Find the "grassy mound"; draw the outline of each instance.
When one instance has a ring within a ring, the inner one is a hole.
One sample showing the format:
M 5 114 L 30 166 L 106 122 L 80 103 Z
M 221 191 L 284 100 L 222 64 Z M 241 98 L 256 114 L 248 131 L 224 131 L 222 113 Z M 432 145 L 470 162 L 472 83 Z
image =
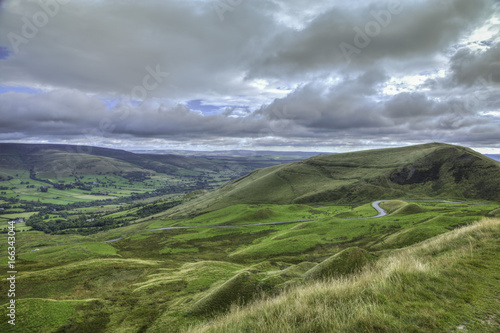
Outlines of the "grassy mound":
M 500 217 L 500 208 L 496 208 L 498 209 L 493 210 L 487 214 L 490 216 L 497 217 Z
M 245 271 L 238 274 L 221 285 L 213 289 L 204 297 L 195 303 L 191 311 L 192 314 L 209 314 L 224 311 L 228 309 L 232 303 L 245 303 L 254 297 L 257 291 L 257 279 L 255 275 L 247 271 Z
M 425 212 L 425 209 L 416 204 L 408 204 L 394 211 L 391 215 L 403 215 L 416 214 Z
M 307 272 L 318 265 L 312 262 L 302 262 L 297 265 L 293 265 L 285 269 L 281 272 L 281 275 L 287 277 L 302 277 L 306 271 Z
M 335 215 L 335 217 L 342 218 L 356 218 L 373 216 L 377 215 L 377 211 L 373 207 L 371 203 L 369 203 L 357 207 L 347 212 L 343 212 Z
M 193 328 L 189 332 L 374 332 L 454 332 L 458 331 L 481 332 L 498 332 L 500 325 L 500 309 L 498 305 L 498 278 L 500 274 L 499 240 L 500 234 L 500 220 L 486 219 L 475 224 L 452 231 L 399 251 L 379 260 L 372 266 L 368 267 L 349 279 L 331 279 L 292 289 L 272 299 L 263 299 L 249 306 L 238 308 L 224 316 Z
M 355 247 L 351 247 L 340 252 L 323 261 L 308 271 L 304 275 L 304 279 L 324 279 L 343 276 L 355 273 L 359 271 L 368 263 L 374 260 L 374 256 L 365 250 Z
M 440 230 L 433 225 L 429 224 L 422 224 L 411 228 L 400 231 L 388 236 L 380 246 L 383 246 L 384 249 L 393 249 L 400 248 L 415 244 L 435 236 L 440 233 Z
M 267 219 L 276 215 L 276 211 L 275 213 L 272 209 L 261 209 L 254 212 L 253 217 L 257 220 Z
M 156 273 L 148 276 L 145 280 L 135 284 L 134 292 L 143 291 L 147 293 L 152 290 L 158 289 L 163 285 L 173 284 L 180 281 L 186 283 L 186 290 L 197 291 L 205 290 L 218 281 L 225 280 L 234 276 L 234 272 L 242 270 L 242 266 L 236 264 L 219 261 L 198 261 L 200 262 L 187 263 L 176 269 L 163 269 Z
M 407 203 L 403 201 L 399 200 L 389 200 L 391 201 L 382 202 L 380 205 L 380 207 L 387 211 L 389 214 L 393 212 L 406 205 Z

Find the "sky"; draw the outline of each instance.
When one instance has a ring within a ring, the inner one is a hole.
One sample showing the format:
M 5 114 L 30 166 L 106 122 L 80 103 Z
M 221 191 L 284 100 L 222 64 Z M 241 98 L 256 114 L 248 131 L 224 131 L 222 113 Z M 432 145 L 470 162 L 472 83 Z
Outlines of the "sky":
M 500 2 L 492 0 L 390 0 L 383 1 L 281 0 L 0 0 L 0 142 L 80 144 L 125 149 L 229 150 L 234 149 L 338 152 L 436 142 L 442 142 L 470 147 L 484 153 L 500 153 Z

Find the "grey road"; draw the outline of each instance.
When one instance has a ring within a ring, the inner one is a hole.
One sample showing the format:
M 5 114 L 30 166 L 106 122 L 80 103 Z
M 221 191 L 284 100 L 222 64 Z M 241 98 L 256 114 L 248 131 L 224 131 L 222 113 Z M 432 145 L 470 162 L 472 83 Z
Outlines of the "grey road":
M 177 226 L 154 229 L 143 232 L 141 233 L 149 232 L 165 230 L 184 229 L 211 228 L 234 228 L 243 227 L 258 226 L 273 225 L 286 224 L 306 222 L 316 221 L 319 219 L 306 219 L 302 220 L 297 220 L 276 222 L 260 223 L 251 224 L 233 225 L 225 225 L 203 226 Z M 382 208 L 381 209 L 380 204 L 390 200 L 380 200 L 372 203 L 372 207 L 379 213 L 376 215 L 367 217 L 351 218 L 348 219 L 369 219 L 378 218 L 382 217 L 387 216 L 387 212 Z M 461 202 L 450 201 L 444 200 L 415 200 L 413 201 L 429 202 L 433 202 L 454 203 L 461 204 Z M 124 238 L 111 239 L 111 240 L 103 241 L 100 243 L 110 243 L 118 241 Z M 40 249 L 35 249 L 30 251 L 36 251 Z M 476 204 L 474 203 L 465 203 L 468 204 Z M 59 244 L 62 245 L 69 245 L 67 244 Z M 71 243 L 74 244 L 80 244 L 78 243 Z

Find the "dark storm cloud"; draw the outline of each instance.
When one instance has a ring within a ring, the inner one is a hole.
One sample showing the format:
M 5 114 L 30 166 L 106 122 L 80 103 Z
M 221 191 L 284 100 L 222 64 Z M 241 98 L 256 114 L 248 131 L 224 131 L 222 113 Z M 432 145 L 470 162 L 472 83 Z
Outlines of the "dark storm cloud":
M 268 38 L 280 30 L 264 11 L 271 6 L 263 3 L 258 6 L 249 1 L 233 12 L 226 14 L 228 20 L 221 22 L 210 2 L 204 1 L 89 1 L 71 1 L 59 6 L 56 14 L 31 38 L 24 38 L 22 32 L 27 20 L 33 22 L 32 16 L 43 11 L 37 1 L 9 1 L 1 16 L 2 27 L 1 44 L 19 49 L 8 61 L 0 63 L 3 81 L 23 82 L 36 81 L 58 87 L 67 87 L 94 92 L 117 92 L 129 95 L 132 88 L 141 83 L 147 73 L 146 68 L 159 66 L 162 71 L 170 73 L 168 79 L 157 89 L 151 92 L 152 96 L 173 97 L 184 96 L 188 93 L 204 93 L 208 90 L 221 94 L 249 89 L 238 81 L 248 59 L 254 56 Z M 27 43 L 12 43 L 12 33 L 21 36 Z
M 284 98 L 276 100 L 268 106 L 258 112 L 270 120 L 290 120 L 302 126 L 314 128 L 347 129 L 366 127 L 384 126 L 384 122 L 377 114 L 378 106 L 371 102 L 369 96 L 375 94 L 375 86 L 387 79 L 383 72 L 375 70 L 353 79 L 346 78 L 336 85 L 326 86 L 324 82 L 310 83 L 298 89 Z
M 90 98 L 80 92 L 72 90 L 61 90 L 42 94 L 8 93 L 0 94 L 0 120 L 0 131 L 3 133 L 24 133 L 25 136 L 34 135 L 79 135 L 81 129 L 96 125 L 95 122 L 99 118 L 103 109 L 102 104 L 95 98 Z
M 59 90 L 40 94 L 30 94 L 14 93 L 0 94 L 0 120 L 0 132 L 11 133 L 17 138 L 21 132 L 27 137 L 34 135 L 38 136 L 67 137 L 72 135 L 84 137 L 99 136 L 107 137 L 111 136 L 154 137 L 179 139 L 220 137 L 237 137 L 254 136 L 260 133 L 268 124 L 263 119 L 259 119 L 252 116 L 239 118 L 233 118 L 222 115 L 211 115 L 205 116 L 200 112 L 191 110 L 184 105 L 164 105 L 153 102 L 147 102 L 137 106 L 122 103 L 111 109 L 106 108 L 97 97 L 90 97 L 75 90 Z
M 276 37 L 269 46 L 268 54 L 255 62 L 251 72 L 252 76 L 272 76 L 281 77 L 286 76 L 307 75 L 314 71 L 334 70 L 352 63 L 354 68 L 368 68 L 380 60 L 389 60 L 406 61 L 435 54 L 444 50 L 470 29 L 483 23 L 485 19 L 491 15 L 491 1 L 487 0 L 471 1 L 467 0 L 445 1 L 414 1 L 414 2 L 391 0 L 391 1 L 359 3 L 354 1 L 352 5 L 340 5 L 320 16 L 304 29 L 299 31 L 291 31 Z M 341 46 L 343 42 L 359 50 L 359 53 L 343 52 Z
M 3 87 L 0 94 L 0 140 L 26 140 L 35 138 L 76 141 L 80 143 L 103 140 L 126 142 L 151 142 L 158 139 L 190 145 L 246 145 L 250 147 L 341 147 L 384 144 L 388 145 L 436 141 L 493 147 L 499 144 L 500 44 L 497 36 L 469 37 L 477 27 L 497 27 L 498 6 L 491 0 L 338 1 L 274 0 L 244 1 L 221 13 L 214 9 L 215 1 L 145 1 L 91 0 L 60 1 L 52 16 L 38 2 L 8 0 L 3 3 L 0 15 L 0 83 Z M 30 37 L 22 34 L 26 24 L 40 13 L 46 13 L 48 20 Z M 189 109 L 210 104 L 210 115 Z M 32 88 L 33 94 L 20 93 Z M 12 43 L 15 35 L 23 37 Z M 107 108 L 102 100 L 111 101 Z
M 382 135 L 391 135 L 404 129 L 406 135 L 409 139 L 413 136 L 420 137 L 419 131 L 430 130 L 458 130 L 484 124 L 490 121 L 482 117 L 478 117 L 476 110 L 468 109 L 469 105 L 455 99 L 439 101 L 428 98 L 424 93 L 410 93 L 404 92 L 393 96 L 384 101 L 378 101 L 369 96 L 364 96 L 362 91 L 357 91 L 358 86 L 344 87 L 333 86 L 325 92 L 323 85 L 308 85 L 284 98 L 275 101 L 267 107 L 260 110 L 260 114 L 271 120 L 286 119 L 294 124 L 319 131 L 333 131 L 337 133 L 355 131 L 361 135 L 371 134 Z
M 466 47 L 459 49 L 450 60 L 450 67 L 452 71 L 452 83 L 466 85 L 466 86 L 488 84 L 500 84 L 500 42 L 498 42 L 484 51 L 476 51 Z

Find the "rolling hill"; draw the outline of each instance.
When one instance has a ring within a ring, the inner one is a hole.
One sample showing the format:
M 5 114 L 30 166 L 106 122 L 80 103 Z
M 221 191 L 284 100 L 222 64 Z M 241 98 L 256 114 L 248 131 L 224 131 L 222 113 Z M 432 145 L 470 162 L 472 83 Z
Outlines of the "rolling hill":
M 137 172 L 152 173 L 158 172 L 175 176 L 197 176 L 207 173 L 218 173 L 226 171 L 236 176 L 245 174 L 255 169 L 300 160 L 298 156 L 284 156 L 280 159 L 274 159 L 272 155 L 247 156 L 209 156 L 184 156 L 172 154 L 135 153 L 123 150 L 86 146 L 47 144 L 32 144 L 0 143 L 0 181 L 2 177 L 2 170 L 12 170 L 27 171 L 32 170 L 42 178 L 56 178 L 80 175 L 123 173 Z
M 168 216 L 182 216 L 195 215 L 237 204 L 259 204 L 263 203 L 284 204 L 319 204 L 332 203 L 339 204 L 368 202 L 372 200 L 403 198 L 417 199 L 438 198 L 450 198 L 470 200 L 500 200 L 500 164 L 493 160 L 468 148 L 440 143 L 427 144 L 398 148 L 372 150 L 341 154 L 316 156 L 302 161 L 256 170 L 241 178 L 234 180 L 223 187 L 205 194 L 164 214 Z
M 41 202 L 36 206 L 18 203 L 5 200 L 11 215 L 39 213 L 39 218 L 15 224 L 16 236 L 16 325 L 0 322 L 0 332 L 356 332 L 450 332 L 454 331 L 497 332 L 500 322 L 498 302 L 500 213 L 498 201 L 500 164 L 467 148 L 441 144 L 426 145 L 314 157 L 303 161 L 256 170 L 219 188 L 196 197 L 196 192 L 186 196 L 182 204 L 166 211 L 170 201 L 145 201 L 132 207 L 114 203 L 89 206 L 68 205 L 65 210 Z M 38 158 L 49 165 L 49 159 L 65 153 L 54 149 L 34 150 L 22 155 L 17 151 L 7 156 L 12 164 Z M 88 152 L 76 152 L 92 163 L 113 163 L 118 167 L 153 171 L 123 158 L 94 155 Z M 101 177 L 98 184 L 116 196 L 114 185 L 125 186 L 116 175 L 75 177 L 85 183 Z M 371 205 L 372 200 L 398 198 L 380 203 L 389 215 L 368 219 L 378 213 Z M 0 250 L 6 254 L 9 246 L 5 228 Z M 6 292 L 0 298 L 5 318 L 9 298 Z M 134 186 L 151 184 L 152 180 L 134 181 Z M 5 182 L 15 187 L 25 177 Z M 166 218 L 183 214 L 197 217 L 178 219 Z M 8 290 L 10 282 L 3 278 L 0 287 Z M 63 195 L 52 187 L 47 194 Z M 470 202 L 434 201 L 443 198 Z M 40 175 L 43 163 L 35 160 Z
M 65 177 L 78 174 L 109 174 L 115 172 L 132 172 L 137 171 L 166 173 L 175 175 L 190 174 L 197 174 L 204 171 L 216 170 L 219 166 L 202 158 L 193 158 L 171 155 L 136 154 L 122 150 L 85 146 L 45 144 L 16 144 L 0 143 L 0 169 L 33 170 L 44 177 Z

